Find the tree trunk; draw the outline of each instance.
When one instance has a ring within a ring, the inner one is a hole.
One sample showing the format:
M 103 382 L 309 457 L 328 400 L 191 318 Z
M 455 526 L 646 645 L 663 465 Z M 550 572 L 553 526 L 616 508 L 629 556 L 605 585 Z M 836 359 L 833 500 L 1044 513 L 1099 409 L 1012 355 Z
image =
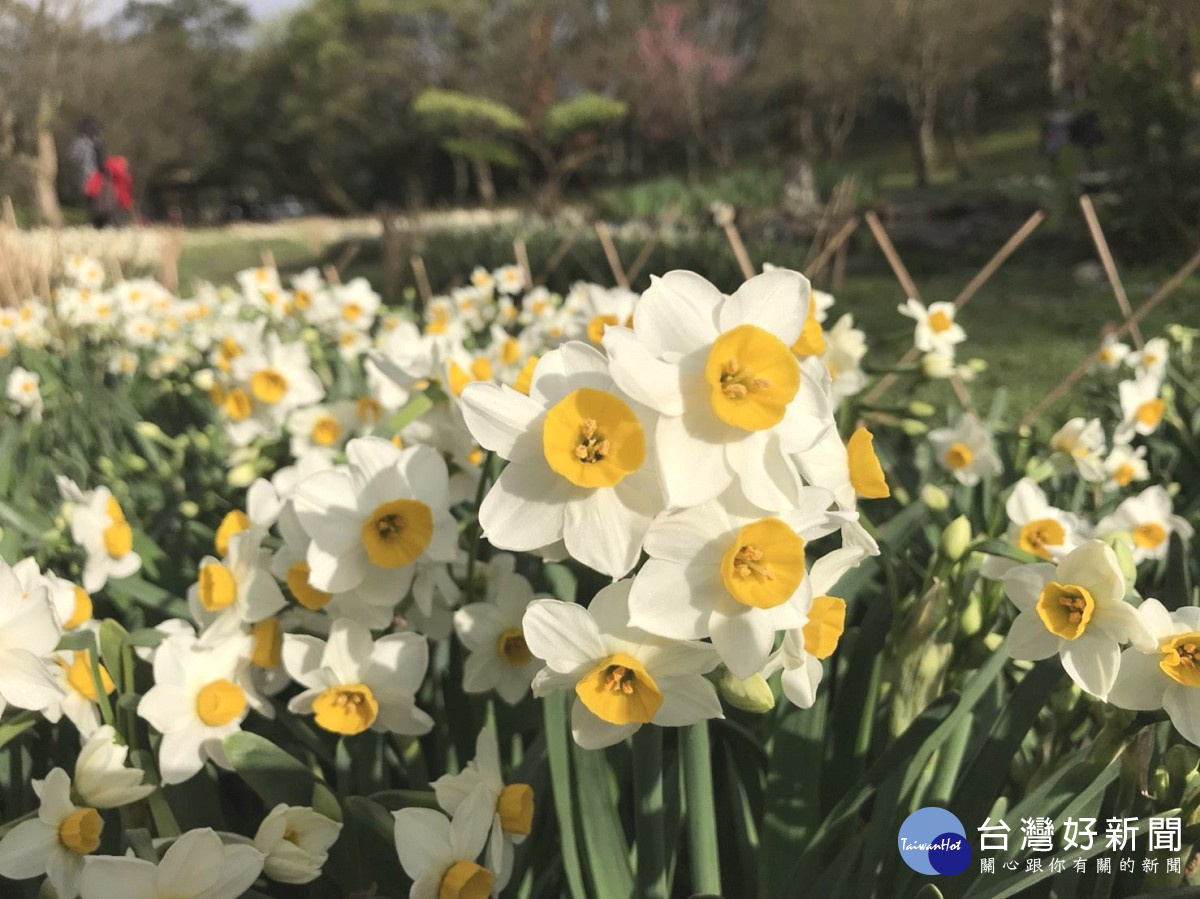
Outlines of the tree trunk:
M 469 167 L 466 159 L 457 155 L 452 155 L 453 175 L 453 194 L 456 205 L 461 206 L 465 205 L 469 188 Z
M 50 228 L 60 228 L 64 222 L 56 190 L 58 163 L 56 145 L 53 132 L 54 106 L 44 93 L 39 99 L 37 122 L 37 152 L 32 164 L 33 191 L 40 222 Z
M 475 172 L 476 181 L 481 201 L 486 208 L 494 206 L 496 199 L 496 191 L 491 167 L 488 161 L 480 157 L 474 157 L 471 162 Z
M 927 186 L 937 165 L 937 147 L 932 109 L 923 108 L 916 114 L 913 135 L 914 158 L 917 186 L 922 187 Z

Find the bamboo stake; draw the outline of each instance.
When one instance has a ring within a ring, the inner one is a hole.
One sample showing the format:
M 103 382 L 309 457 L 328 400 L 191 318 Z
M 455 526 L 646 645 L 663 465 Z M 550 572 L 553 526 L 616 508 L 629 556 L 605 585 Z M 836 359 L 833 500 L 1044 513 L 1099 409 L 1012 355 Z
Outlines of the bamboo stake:
M 422 302 L 422 308 L 428 305 L 433 298 L 433 292 L 430 284 L 426 267 L 422 257 L 418 254 L 411 257 L 411 264 L 415 279 L 418 292 Z
M 356 259 L 362 248 L 361 242 L 356 242 L 349 244 L 338 259 L 334 266 L 338 281 L 340 284 L 342 274 L 352 262 Z
M 868 225 L 881 248 L 895 276 L 908 297 L 920 300 L 920 296 L 917 288 L 910 274 L 900 258 L 876 213 L 872 210 L 867 212 L 865 217 Z
M 824 247 L 813 263 L 812 267 L 806 267 L 805 272 L 810 281 L 814 280 L 823 270 L 835 253 L 840 249 L 859 226 L 861 222 L 858 216 L 852 216 Z
M 536 284 L 541 285 L 545 282 L 562 261 L 577 240 L 583 224 L 577 221 L 568 233 L 561 239 L 559 244 L 548 260 L 544 269 L 537 279 Z
M 333 264 L 326 264 L 323 269 L 323 274 L 328 285 L 339 285 L 342 283 L 339 270 L 337 266 Z
M 1184 283 L 1200 266 L 1200 250 L 1149 298 L 1138 309 L 1133 315 L 1111 333 L 1113 337 L 1118 339 L 1131 331 L 1139 322 L 1160 305 Z M 1027 427 L 1088 372 L 1099 356 L 1102 345 L 1090 354 L 1070 373 L 1044 396 L 1018 423 L 1018 428 Z
M 660 233 L 656 231 L 643 245 L 630 267 L 627 274 L 631 284 L 636 282 L 638 276 L 649 260 L 653 252 L 657 247 L 661 239 Z
M 595 228 L 614 278 L 618 286 L 625 288 L 629 288 L 629 280 L 624 270 L 610 232 L 606 223 L 600 221 L 595 224 Z
M 1044 220 L 1046 215 L 1040 210 L 1032 215 L 1006 242 L 971 281 L 963 289 L 954 300 L 956 310 L 963 308 Z M 896 272 L 896 263 L 908 275 L 895 249 L 874 212 L 867 212 L 868 224 L 887 257 L 890 249 L 889 264 L 894 257 L 893 271 Z M 864 396 L 864 402 L 869 404 L 877 401 L 897 379 L 895 374 L 887 374 Z M 898 365 L 910 364 L 920 355 L 920 351 L 913 346 L 901 358 Z M 909 294 L 917 299 L 916 288 L 909 275 L 908 282 L 914 293 Z
M 261 267 L 265 269 L 275 270 L 277 268 L 275 258 L 272 251 L 268 248 L 265 248 L 260 251 Z
M 756 272 L 736 225 L 733 221 L 727 221 L 723 227 L 725 234 L 732 248 L 744 278 L 748 280 L 754 276 Z
M 1133 313 L 1129 300 L 1118 273 L 1115 262 L 1104 235 L 1090 197 L 1084 195 L 1079 200 L 1090 232 L 1111 287 L 1125 320 L 1129 320 Z M 1139 328 L 1134 324 L 1130 332 L 1136 346 L 1139 350 L 1143 348 L 1144 342 Z
M 19 225 L 15 213 L 14 203 L 9 195 L 4 195 L 0 200 L 0 211 L 2 209 L 3 223 L 14 230 L 19 230 Z
M 525 241 L 518 237 L 514 242 L 514 254 L 518 265 L 522 271 L 524 283 L 528 289 L 532 285 L 532 275 L 529 258 Z
M 171 229 L 166 240 L 163 244 L 161 259 L 161 275 L 160 279 L 164 287 L 174 294 L 178 294 L 179 288 L 179 274 L 178 267 L 181 249 L 181 238 L 178 229 Z

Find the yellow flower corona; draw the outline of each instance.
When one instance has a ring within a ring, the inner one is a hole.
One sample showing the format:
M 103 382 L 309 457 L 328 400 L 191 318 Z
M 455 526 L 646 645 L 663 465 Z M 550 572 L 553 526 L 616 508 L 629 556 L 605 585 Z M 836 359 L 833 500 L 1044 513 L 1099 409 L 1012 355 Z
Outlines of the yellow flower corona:
M 510 666 L 516 668 L 522 667 L 530 662 L 533 656 L 526 643 L 523 632 L 520 628 L 510 628 L 501 632 L 497 639 L 497 651 L 500 657 Z
M 281 662 L 282 640 L 283 632 L 277 617 L 269 617 L 254 624 L 252 630 L 252 648 L 251 661 L 254 666 L 267 670 L 277 668 Z
M 548 410 L 543 427 L 543 454 L 551 469 L 577 486 L 590 488 L 615 486 L 644 463 L 646 451 L 645 436 L 641 423 L 627 404 L 614 394 L 590 388 L 581 388 L 569 394 Z
M 882 467 L 873 448 L 873 436 L 867 428 L 859 427 L 851 436 L 847 442 L 848 465 L 851 483 L 858 496 L 871 499 L 889 497 L 890 493 Z
M 103 532 L 103 536 L 106 552 L 113 558 L 120 558 L 128 554 L 132 549 L 132 529 L 126 520 L 120 519 L 112 522 Z
M 616 315 L 608 314 L 600 314 L 593 317 L 590 321 L 587 327 L 587 335 L 592 344 L 599 346 L 601 345 L 604 332 L 608 326 L 615 326 L 619 323 Z
M 1148 428 L 1153 428 L 1157 426 L 1163 417 L 1165 409 L 1165 402 L 1161 399 L 1156 399 L 1144 402 L 1138 406 L 1135 415 L 1139 423 Z
M 230 606 L 237 599 L 237 583 L 229 569 L 220 562 L 209 562 L 200 568 L 198 580 L 197 597 L 204 609 L 210 612 L 218 612 Z
M 1174 636 L 1161 644 L 1160 649 L 1163 656 L 1159 663 L 1160 670 L 1173 680 L 1185 686 L 1192 687 L 1200 686 L 1200 633 L 1191 632 Z
M 723 582 L 730 595 L 741 604 L 763 609 L 776 607 L 787 601 L 800 585 L 805 573 L 805 559 L 804 542 L 786 523 L 776 518 L 768 517 L 743 527 L 723 556 L 720 569 Z
M 1018 545 L 1024 551 L 1048 560 L 1053 557 L 1046 547 L 1063 545 L 1065 538 L 1065 531 L 1063 527 L 1058 521 L 1051 519 L 1036 519 L 1028 522 L 1021 527 L 1018 536 Z
M 98 695 L 89 652 L 85 650 L 77 651 L 72 662 L 69 666 L 59 658 L 59 664 L 65 669 L 68 683 L 75 691 L 90 701 L 94 702 L 98 700 Z M 107 669 L 102 664 L 98 666 L 100 685 L 106 695 L 111 695 L 116 688 Z
M 330 732 L 345 735 L 355 735 L 368 729 L 375 721 L 379 712 L 379 706 L 371 689 L 365 684 L 358 683 L 331 687 L 320 694 L 312 703 L 317 725 Z
M 195 702 L 197 715 L 204 724 L 213 727 L 225 725 L 239 718 L 245 710 L 247 704 L 245 694 L 242 688 L 228 679 L 223 678 L 211 682 L 202 687 L 197 694 Z
M 513 385 L 513 389 L 525 395 L 529 395 L 532 382 L 533 374 L 539 360 L 538 356 L 531 356 L 525 363 L 515 379 Z
M 251 522 L 247 514 L 239 510 L 235 509 L 226 514 L 216 531 L 214 541 L 214 545 L 217 555 L 223 557 L 228 554 L 229 540 L 236 534 L 249 529 Z
M 611 724 L 624 725 L 635 723 L 645 724 L 651 722 L 663 701 L 663 696 L 657 685 L 640 661 L 624 653 L 617 653 L 604 659 L 577 682 L 575 690 L 577 695 L 586 708 L 602 720 Z
M 342 429 L 339 423 L 331 416 L 325 415 L 318 419 L 313 425 L 310 436 L 314 444 L 324 447 L 330 447 L 335 444 L 341 435 Z
M 71 617 L 63 623 L 63 630 L 73 630 L 92 618 L 94 607 L 90 596 L 81 586 L 75 585 L 73 589 L 74 601 Z
M 1167 534 L 1163 526 L 1155 522 L 1147 522 L 1136 526 L 1133 530 L 1133 543 L 1141 549 L 1155 549 L 1167 539 Z
M 943 310 L 938 310 L 929 315 L 928 322 L 931 330 L 936 333 L 943 333 L 951 329 L 953 325 L 953 319 Z
M 816 304 L 810 299 L 807 313 L 800 336 L 792 346 L 791 351 L 799 357 L 819 356 L 825 353 L 827 349 L 827 344 L 821 324 L 816 319 Z
M 953 470 L 957 470 L 965 468 L 970 465 L 974 457 L 973 451 L 965 444 L 961 442 L 954 442 L 946 450 L 944 456 L 944 461 L 947 467 Z
M 446 872 L 439 886 L 438 899 L 488 899 L 492 893 L 493 881 L 492 872 L 472 861 L 461 860 L 454 863 Z
M 70 851 L 82 855 L 94 852 L 100 844 L 100 835 L 103 829 L 103 821 L 95 808 L 85 807 L 76 810 L 66 817 L 59 826 L 58 837 L 61 844 Z
M 1044 587 L 1036 603 L 1036 610 L 1043 623 L 1050 632 L 1063 639 L 1075 640 L 1085 632 L 1095 612 L 1095 602 L 1090 592 L 1082 586 L 1069 584 L 1065 585 L 1051 580 Z
M 410 564 L 416 560 L 429 544 L 433 533 L 432 510 L 424 503 L 416 500 L 398 499 L 377 506 L 362 525 L 361 538 L 371 563 L 383 568 L 395 568 Z
M 808 620 L 802 629 L 805 651 L 817 659 L 825 659 L 835 651 L 845 626 L 846 603 L 844 599 L 826 595 L 815 597 L 808 615 Z
M 257 372 L 252 376 L 250 384 L 251 392 L 256 400 L 268 405 L 274 405 L 283 400 L 287 393 L 289 386 L 287 378 L 278 370 L 271 368 L 266 368 Z
M 286 583 L 290 591 L 301 606 L 313 611 L 318 611 L 330 602 L 332 594 L 313 587 L 309 582 L 310 568 L 306 561 L 301 560 L 295 563 L 288 568 L 286 575 Z
M 500 817 L 502 829 L 508 834 L 527 835 L 531 832 L 534 809 L 534 794 L 531 786 L 522 782 L 506 785 L 501 791 L 497 801 L 497 812 Z
M 754 325 L 741 325 L 721 335 L 713 344 L 705 365 L 705 378 L 710 388 L 710 399 L 714 413 L 724 422 L 747 431 L 765 430 L 776 425 L 783 419 L 786 408 L 798 392 L 800 381 L 800 369 L 794 354 L 777 337 Z

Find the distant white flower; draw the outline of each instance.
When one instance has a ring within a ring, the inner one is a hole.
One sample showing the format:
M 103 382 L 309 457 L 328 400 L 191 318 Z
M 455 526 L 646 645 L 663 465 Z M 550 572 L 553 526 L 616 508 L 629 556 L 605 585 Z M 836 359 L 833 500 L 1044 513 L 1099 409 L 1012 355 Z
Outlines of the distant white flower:
M 1174 513 L 1171 497 L 1165 488 L 1160 485 L 1153 485 L 1138 495 L 1124 500 L 1115 511 L 1098 522 L 1095 529 L 1096 536 L 1105 536 L 1117 532 L 1130 532 L 1132 536 L 1134 561 L 1139 563 L 1147 559 L 1163 559 L 1167 554 L 1171 535 L 1177 533 L 1186 545 L 1193 535 L 1193 529 L 1187 521 Z
M 129 747 L 116 743 L 116 733 L 113 727 L 104 725 L 97 728 L 84 743 L 76 760 L 74 772 L 74 788 L 82 800 L 89 805 L 99 809 L 117 808 L 143 799 L 156 789 L 153 785 L 143 784 L 144 772 L 139 768 L 126 766 Z
M 1050 446 L 1053 450 L 1067 454 L 1076 466 L 1081 477 L 1090 482 L 1097 482 L 1103 479 L 1102 460 L 1105 448 L 1105 438 L 1102 424 L 1098 418 L 1087 420 L 1081 417 L 1069 419 L 1050 439 Z
M 469 652 L 464 664 L 463 689 L 470 694 L 495 690 L 505 702 L 515 705 L 528 693 L 531 681 L 543 664 L 533 656 L 526 644 L 522 627 L 522 620 L 527 606 L 536 598 L 527 579 L 513 571 L 513 556 L 499 553 L 489 564 L 490 574 L 486 601 L 465 605 L 454 614 L 454 626 L 459 638 Z
M 972 486 L 978 483 L 983 476 L 1001 474 L 1003 467 L 995 450 L 992 436 L 973 413 L 964 413 L 953 428 L 941 428 L 933 430 L 928 435 L 939 464 L 946 469 L 963 485 Z
M 43 401 L 39 388 L 40 376 L 17 365 L 10 373 L 6 385 L 6 395 L 10 403 L 10 407 L 13 412 L 22 411 L 28 412 L 31 419 L 36 422 L 41 422 L 43 410 Z
M 1114 443 L 1129 443 L 1135 435 L 1146 436 L 1156 432 L 1165 414 L 1166 409 L 1164 400 L 1160 396 L 1161 384 L 1156 378 L 1145 376 L 1134 380 L 1122 381 L 1118 386 L 1122 420 L 1115 430 L 1113 438 Z
M 141 556 L 133 550 L 133 531 L 119 503 L 105 485 L 84 493 L 70 478 L 59 476 L 57 480 L 60 492 L 69 505 L 68 517 L 73 540 L 84 549 L 87 555 L 82 578 L 84 590 L 90 594 L 101 590 L 110 578 L 123 578 L 134 574 L 141 566 Z
M 1164 337 L 1156 337 L 1147 341 L 1142 350 L 1129 354 L 1125 361 L 1134 368 L 1137 379 L 1146 378 L 1156 380 L 1160 382 L 1164 379 L 1169 358 L 1169 341 Z
M 914 346 L 923 353 L 937 353 L 953 361 L 956 345 L 966 340 L 966 333 L 955 319 L 957 310 L 952 302 L 935 302 L 926 307 L 916 299 L 910 298 L 898 308 L 899 313 L 916 321 L 914 332 Z
M 1134 447 L 1128 444 L 1116 444 L 1104 459 L 1103 466 L 1104 472 L 1107 478 L 1106 485 L 1109 489 L 1123 489 L 1133 483 L 1147 480 L 1150 476 L 1146 459 L 1146 446 Z
M 1101 368 L 1107 371 L 1115 371 L 1131 352 L 1131 348 L 1127 344 L 1120 342 L 1113 334 L 1109 333 L 1104 336 L 1097 358 Z
M 188 589 L 188 602 L 194 619 L 205 627 L 222 616 L 231 616 L 243 623 L 252 624 L 270 617 L 286 606 L 287 601 L 269 569 L 270 555 L 259 546 L 259 535 L 252 528 L 232 535 L 228 542 L 228 554 L 223 560 L 208 556 L 202 558 L 198 571 L 198 581 Z

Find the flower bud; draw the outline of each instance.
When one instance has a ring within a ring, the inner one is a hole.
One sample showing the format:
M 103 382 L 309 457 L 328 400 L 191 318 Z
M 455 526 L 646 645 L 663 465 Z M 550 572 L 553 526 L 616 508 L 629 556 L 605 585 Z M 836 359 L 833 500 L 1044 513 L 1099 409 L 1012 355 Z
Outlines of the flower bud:
M 1137 571 L 1132 552 L 1132 533 L 1128 531 L 1116 531 L 1106 535 L 1101 539 L 1112 548 L 1127 584 L 1132 584 L 1136 581 Z
M 199 389 L 205 391 L 210 391 L 215 383 L 215 378 L 211 369 L 204 369 L 195 372 L 192 378 L 192 383 Z
M 948 356 L 934 352 L 923 355 L 921 362 L 921 369 L 927 379 L 948 379 L 955 373 L 954 361 Z
M 746 679 L 738 679 L 727 669 L 722 672 L 718 685 L 721 696 L 732 706 L 741 710 L 762 715 L 775 707 L 775 699 L 770 687 L 763 676 L 757 673 Z
M 950 499 L 944 490 L 940 487 L 931 483 L 926 483 L 921 487 L 920 494 L 920 499 L 930 510 L 937 511 L 944 511 L 950 506 Z
M 928 430 L 927 426 L 922 422 L 915 419 L 903 419 L 900 425 L 903 432 L 907 435 L 913 437 L 923 436 Z
M 933 416 L 936 412 L 936 408 L 931 404 L 924 401 L 914 400 L 908 404 L 908 410 L 911 415 L 918 418 L 927 418 Z
M 148 467 L 148 462 L 142 457 L 131 453 L 123 454 L 122 462 L 127 469 L 133 472 L 138 473 L 144 472 Z
M 165 442 L 167 439 L 165 434 L 157 424 L 149 421 L 140 421 L 135 424 L 135 432 L 145 440 Z
M 244 488 L 249 486 L 257 477 L 257 473 L 252 463 L 248 462 L 243 462 L 230 470 L 227 476 L 227 483 L 231 486 L 237 488 Z
M 970 523 L 966 516 L 961 515 L 949 524 L 943 532 L 940 543 L 941 552 L 952 562 L 957 562 L 966 554 L 973 537 Z
M 959 625 L 961 633 L 967 637 L 973 636 L 981 630 L 983 622 L 983 613 L 981 599 L 977 593 L 972 592 L 968 598 L 967 602 L 960 616 Z
M 198 504 L 191 500 L 184 500 L 179 507 L 179 511 L 182 516 L 190 519 L 194 518 L 198 515 L 200 510 Z
M 986 360 L 977 357 L 969 359 L 966 363 L 966 367 L 975 373 L 982 373 L 988 369 L 988 364 Z

